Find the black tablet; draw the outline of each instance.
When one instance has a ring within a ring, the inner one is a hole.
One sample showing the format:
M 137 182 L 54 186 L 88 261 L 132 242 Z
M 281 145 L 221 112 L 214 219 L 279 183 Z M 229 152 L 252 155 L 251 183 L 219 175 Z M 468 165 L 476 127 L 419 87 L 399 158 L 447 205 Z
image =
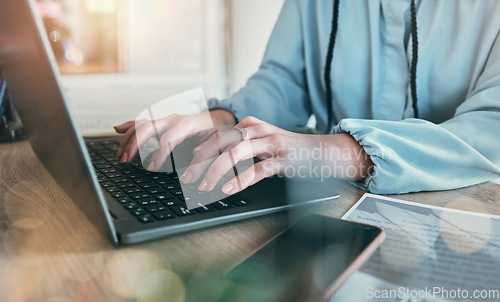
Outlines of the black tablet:
M 354 272 L 361 266 L 380 245 L 384 238 L 384 232 L 376 227 L 318 215 L 310 215 L 302 219 L 275 237 L 237 266 L 227 273 L 226 278 L 234 282 L 234 286 L 227 296 L 235 301 L 320 301 L 330 299 L 336 291 L 347 279 Z

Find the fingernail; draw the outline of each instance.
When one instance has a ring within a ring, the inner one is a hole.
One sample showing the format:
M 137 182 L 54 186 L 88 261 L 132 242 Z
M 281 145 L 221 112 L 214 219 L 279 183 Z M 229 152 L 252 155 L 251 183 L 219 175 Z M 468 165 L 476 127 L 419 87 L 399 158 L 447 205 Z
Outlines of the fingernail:
M 123 148 L 121 147 L 120 146 L 117 152 L 117 157 L 120 157 L 121 156 L 123 152 Z
M 124 153 L 120 161 L 121 163 L 125 163 L 128 159 L 128 154 L 126 153 Z
M 149 171 L 153 171 L 155 168 L 155 164 L 152 160 L 148 166 L 147 170 Z
M 192 174 L 190 172 L 186 171 L 181 177 L 181 181 L 186 184 L 190 183 L 192 179 Z
M 205 180 L 204 179 L 200 185 L 199 184 L 198 190 L 200 191 L 204 191 L 206 190 L 208 186 L 208 182 Z
M 233 189 L 233 185 L 231 183 L 227 183 L 229 184 L 224 185 L 222 189 L 222 190 L 225 194 L 229 194 Z

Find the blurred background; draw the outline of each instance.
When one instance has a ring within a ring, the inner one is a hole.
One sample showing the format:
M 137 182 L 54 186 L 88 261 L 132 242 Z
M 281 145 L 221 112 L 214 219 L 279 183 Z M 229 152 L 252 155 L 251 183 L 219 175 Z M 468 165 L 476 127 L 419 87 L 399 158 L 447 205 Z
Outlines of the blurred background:
M 279 14 L 284 0 L 69 0 L 37 0 L 37 9 L 42 18 L 62 75 L 62 82 L 82 130 L 92 132 L 126 118 L 132 118 L 145 107 L 176 93 L 202 86 L 207 98 L 213 97 L 224 98 L 242 87 L 250 75 L 258 69 L 270 34 Z

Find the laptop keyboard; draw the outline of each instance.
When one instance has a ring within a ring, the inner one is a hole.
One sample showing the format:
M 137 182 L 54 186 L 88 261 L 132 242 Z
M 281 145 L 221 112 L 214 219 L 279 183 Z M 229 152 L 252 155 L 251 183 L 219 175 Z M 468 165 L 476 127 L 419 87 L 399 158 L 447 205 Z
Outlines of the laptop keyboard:
M 242 207 L 253 204 L 249 201 L 241 198 L 237 194 L 219 201 L 206 205 L 201 204 L 198 208 L 189 210 L 186 205 L 179 181 L 177 173 L 156 173 L 145 170 L 142 166 L 140 159 L 136 157 L 131 164 L 122 164 L 116 156 L 119 144 L 117 140 L 106 140 L 104 141 L 91 141 L 86 144 L 101 187 L 111 194 L 120 204 L 142 223 L 147 223 L 192 215 L 224 210 L 236 207 Z

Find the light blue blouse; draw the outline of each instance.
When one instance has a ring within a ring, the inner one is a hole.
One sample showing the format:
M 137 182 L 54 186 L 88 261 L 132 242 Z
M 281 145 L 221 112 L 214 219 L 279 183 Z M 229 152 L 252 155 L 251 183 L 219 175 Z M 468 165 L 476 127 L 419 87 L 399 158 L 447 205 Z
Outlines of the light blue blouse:
M 417 3 L 417 14 L 419 49 L 417 80 L 418 105 L 421 119 L 413 118 L 410 93 L 409 68 L 411 60 L 410 17 L 409 0 L 340 0 L 339 26 L 332 68 L 332 80 L 335 133 L 348 133 L 354 137 L 371 157 L 375 165 L 373 173 L 355 185 L 375 193 L 402 193 L 416 191 L 451 189 L 475 184 L 500 177 L 500 0 L 422 0 Z M 312 114 L 316 115 L 318 131 L 326 128 L 327 114 L 323 76 L 332 18 L 333 0 L 286 0 L 270 40 L 260 70 L 248 80 L 247 86 L 224 102 L 214 99 L 209 102 L 210 108 L 223 108 L 230 111 L 239 119 L 251 115 L 283 128 L 291 130 L 304 125 Z

